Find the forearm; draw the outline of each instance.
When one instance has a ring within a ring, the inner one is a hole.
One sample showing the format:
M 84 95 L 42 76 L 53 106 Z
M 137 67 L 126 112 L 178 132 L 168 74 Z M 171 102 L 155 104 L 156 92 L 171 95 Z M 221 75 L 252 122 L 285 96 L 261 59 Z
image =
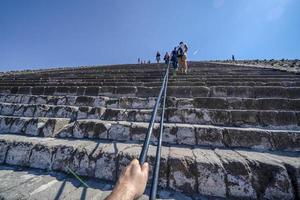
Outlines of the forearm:
M 132 191 L 125 187 L 119 187 L 115 188 L 112 192 L 106 199 L 107 200 L 133 200 L 135 199 L 135 195 Z

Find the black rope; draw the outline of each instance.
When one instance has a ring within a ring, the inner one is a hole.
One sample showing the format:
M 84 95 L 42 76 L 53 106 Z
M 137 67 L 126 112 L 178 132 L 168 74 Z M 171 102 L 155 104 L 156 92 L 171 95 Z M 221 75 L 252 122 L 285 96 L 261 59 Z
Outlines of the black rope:
M 164 119 L 165 109 L 167 90 L 169 72 L 169 68 L 167 68 L 167 76 L 164 87 L 164 92 L 163 101 L 161 106 L 162 108 L 160 122 L 160 130 L 157 147 L 156 154 L 155 163 L 155 167 L 153 171 L 153 175 L 152 179 L 150 195 L 150 200 L 152 200 L 156 199 L 157 188 L 158 182 L 160 165 L 162 142 L 162 138 L 164 126 Z
M 149 124 L 147 133 L 146 138 L 144 141 L 141 153 L 140 154 L 139 161 L 141 165 L 143 165 L 146 159 L 146 157 L 148 152 L 151 136 L 153 131 L 153 127 L 155 122 L 155 120 L 157 113 L 158 107 L 160 103 L 163 92 L 166 85 L 165 83 L 167 79 L 169 70 L 169 63 L 166 71 L 163 80 L 162 86 L 157 99 L 154 107 L 153 110 L 150 122 Z

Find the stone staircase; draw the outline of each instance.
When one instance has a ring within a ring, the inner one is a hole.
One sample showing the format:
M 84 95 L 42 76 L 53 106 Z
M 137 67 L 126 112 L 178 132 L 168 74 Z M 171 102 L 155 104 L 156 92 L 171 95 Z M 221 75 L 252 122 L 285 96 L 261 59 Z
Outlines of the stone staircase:
M 161 189 L 180 193 L 195 199 L 202 197 L 213 198 L 286 199 L 300 199 L 300 78 L 298 74 L 266 69 L 211 63 L 191 62 L 189 75 L 179 75 L 175 78 L 170 78 L 169 82 L 159 185 Z M 3 74 L 0 81 L 0 165 L 10 165 L 70 173 L 69 168 L 81 176 L 95 178 L 112 183 L 116 180 L 122 169 L 134 158 L 138 158 L 151 116 L 153 107 L 162 82 L 164 66 L 150 65 L 125 65 L 101 67 L 90 67 L 41 71 L 29 73 Z M 159 116 L 158 115 L 149 152 L 148 161 L 153 167 L 159 128 Z

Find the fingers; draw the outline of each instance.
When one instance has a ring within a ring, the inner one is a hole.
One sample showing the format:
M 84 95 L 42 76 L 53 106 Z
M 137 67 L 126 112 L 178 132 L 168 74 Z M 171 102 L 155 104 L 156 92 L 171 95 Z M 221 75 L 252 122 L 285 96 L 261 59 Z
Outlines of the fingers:
M 143 171 L 141 172 L 148 175 L 149 169 L 149 165 L 146 161 L 143 165 L 141 170 Z
M 133 159 L 135 160 L 132 160 L 131 164 L 130 164 L 132 168 L 132 171 L 135 172 L 141 171 L 141 168 L 138 160 L 137 159 Z

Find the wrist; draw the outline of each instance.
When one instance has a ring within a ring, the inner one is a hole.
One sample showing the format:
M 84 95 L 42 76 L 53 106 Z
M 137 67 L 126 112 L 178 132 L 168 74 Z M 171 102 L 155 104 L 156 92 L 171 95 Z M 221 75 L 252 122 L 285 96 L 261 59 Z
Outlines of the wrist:
M 128 200 L 132 200 L 137 198 L 137 194 L 135 188 L 129 184 L 118 184 L 113 191 L 114 194 L 118 194 L 119 198 L 117 199 Z

